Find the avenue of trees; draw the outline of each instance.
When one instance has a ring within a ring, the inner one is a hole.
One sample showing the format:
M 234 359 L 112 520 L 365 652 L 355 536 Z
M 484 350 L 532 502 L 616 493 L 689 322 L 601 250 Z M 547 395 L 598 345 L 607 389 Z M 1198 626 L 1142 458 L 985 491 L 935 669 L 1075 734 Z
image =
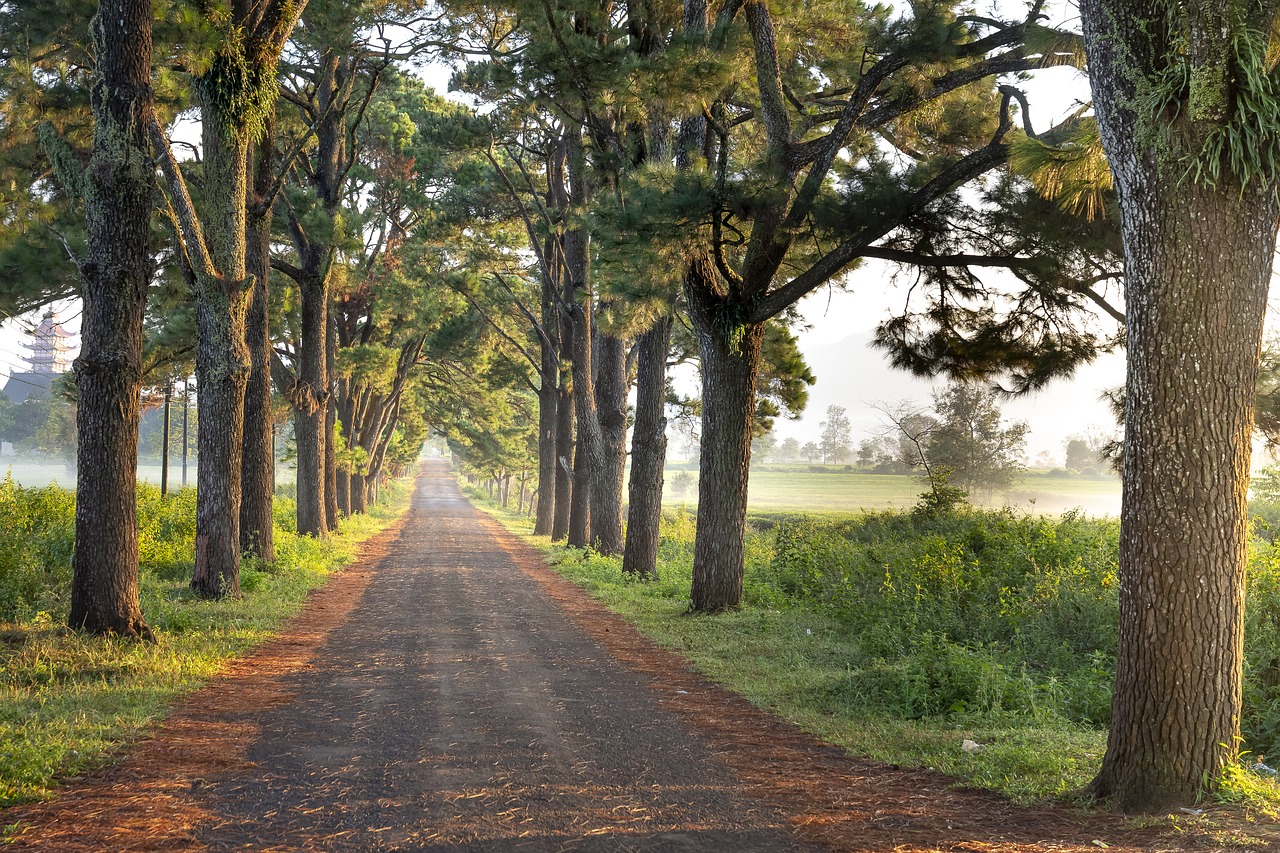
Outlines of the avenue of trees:
M 0 265 L 6 314 L 79 292 L 84 301 L 83 348 L 75 366 L 79 471 L 71 626 L 94 632 L 150 637 L 138 600 L 135 480 L 140 395 L 192 360 L 199 388 L 197 547 L 192 587 L 207 597 L 237 596 L 241 554 L 271 559 L 272 405 L 283 401 L 297 436 L 298 530 L 320 536 L 376 498 L 380 477 L 413 458 L 431 428 L 444 435 L 465 467 L 497 482 L 534 482 L 537 532 L 622 559 L 634 577 L 653 577 L 669 417 L 695 421 L 700 450 L 692 610 L 713 613 L 737 606 L 742 593 L 746 501 L 752 446 L 775 418 L 800 411 L 813 378 L 796 348 L 797 303 L 873 259 L 893 264 L 914 283 L 902 313 L 881 324 L 876 339 L 900 368 L 965 380 L 935 402 L 936 414 L 898 413 L 960 459 L 981 436 L 1014 457 L 1022 435 L 964 395 L 990 381 L 1012 392 L 1034 389 L 1121 342 L 1127 348 L 1120 640 L 1111 740 L 1093 791 L 1127 810 L 1185 802 L 1234 759 L 1241 696 L 1245 507 L 1262 323 L 1280 207 L 1275 4 L 1083 1 L 1083 33 L 1049 27 L 1038 0 L 1015 16 L 977 14 L 954 2 L 875 6 L 832 0 L 796 4 L 755 0 L 445 0 L 418 2 L 110 0 L 57 6 L 0 1 Z M 1047 127 L 1018 84 L 1037 68 L 1088 66 L 1095 105 Z M 424 57 L 450 60 L 467 108 L 427 91 L 412 69 Z M 814 456 L 838 460 L 851 450 L 844 412 L 831 410 Z M 698 365 L 699 398 L 676 400 L 667 370 L 680 361 Z M 198 145 L 177 130 L 198 117 Z

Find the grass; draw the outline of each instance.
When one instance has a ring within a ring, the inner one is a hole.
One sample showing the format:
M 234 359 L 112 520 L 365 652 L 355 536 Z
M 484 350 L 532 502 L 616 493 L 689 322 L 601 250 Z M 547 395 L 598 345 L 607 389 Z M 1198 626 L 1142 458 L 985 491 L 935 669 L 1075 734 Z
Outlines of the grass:
M 915 505 L 923 488 L 919 480 L 911 475 L 875 474 L 842 471 L 843 466 L 832 466 L 829 473 L 817 473 L 806 469 L 753 469 L 750 475 L 749 504 L 752 510 L 797 510 L 819 513 L 908 508 Z M 994 506 L 1006 505 L 1041 512 L 1057 513 L 1080 507 L 1089 515 L 1119 515 L 1120 483 L 1116 478 L 1097 479 L 1030 473 L 1018 480 L 1009 492 L 993 494 L 989 503 Z M 692 488 L 678 494 L 675 485 L 679 470 L 667 470 L 665 477 L 664 504 L 668 506 L 695 505 L 698 497 Z M 696 483 L 696 471 L 687 473 Z
M 885 673 L 917 674 L 923 640 L 937 640 L 937 623 L 911 641 L 900 660 L 868 661 L 867 639 L 883 628 L 880 638 L 891 636 L 892 626 L 865 623 L 834 613 L 826 590 L 812 592 L 808 603 L 768 598 L 778 579 L 762 575 L 785 571 L 771 536 L 748 533 L 746 592 L 741 608 L 715 616 L 688 615 L 692 560 L 688 547 L 693 521 L 666 521 L 657 582 L 637 583 L 622 573 L 619 559 L 552 545 L 545 537 L 530 537 L 528 520 L 486 503 L 482 494 L 470 492 L 476 502 L 543 551 L 552 566 L 659 643 L 678 652 L 711 679 L 814 734 L 857 755 L 907 767 L 933 768 L 1022 803 L 1079 801 L 1081 791 L 1099 769 L 1106 742 L 1105 725 L 1071 713 L 1072 704 L 1107 707 L 1111 665 L 1101 650 L 1091 657 L 1067 652 L 1079 669 L 1059 676 L 1035 663 L 999 677 L 1029 686 L 1029 705 L 982 708 L 960 702 L 941 712 L 909 713 L 872 695 L 866 676 L 881 664 Z M 1092 549 L 1113 547 L 1088 539 L 1089 532 L 1114 526 L 1114 522 L 1026 520 L 1011 514 L 991 514 L 988 559 L 1009 559 L 996 553 L 997 538 L 1028 527 L 1040 530 L 1031 561 L 1036 568 L 1035 608 L 1058 602 L 1071 611 L 1090 606 L 1085 598 L 1070 594 L 1097 584 L 1084 566 Z M 1242 770 L 1225 778 L 1216 798 L 1233 806 L 1225 825 L 1280 815 L 1280 787 L 1273 781 Z M 1009 644 L 998 641 L 978 646 L 973 659 L 985 666 L 1008 659 Z M 752 525 L 776 529 L 780 518 L 798 516 L 793 505 L 790 512 L 753 513 Z M 876 522 L 893 530 L 885 516 L 863 521 L 831 515 L 822 524 L 861 524 L 869 537 Z M 893 533 L 871 543 L 884 561 L 892 561 Z M 1001 609 L 1017 607 L 1018 588 L 1001 588 Z M 1099 552 L 1103 587 L 1115 582 L 1106 566 L 1113 558 Z M 1081 701 L 1080 686 L 1103 691 L 1091 704 Z M 960 748 L 967 738 L 985 747 L 975 755 Z M 990 575 L 1002 569 L 968 564 L 968 570 Z M 1054 548 L 1066 558 L 1061 565 L 1045 561 Z M 819 552 L 826 570 L 836 550 Z M 1061 595 L 1055 599 L 1045 583 L 1060 584 Z M 825 484 L 841 476 L 813 474 Z M 1052 620 L 1046 611 L 1043 631 L 1049 634 Z M 1101 602 L 1092 620 L 1108 608 Z M 948 652 L 964 647 L 943 644 Z
M 142 611 L 160 638 L 155 645 L 67 632 L 57 623 L 62 614 L 43 611 L 20 623 L 0 625 L 0 807 L 49 797 L 56 781 L 108 762 L 121 747 L 145 734 L 177 700 L 219 672 L 230 658 L 241 655 L 272 636 L 288 618 L 299 612 L 309 591 L 323 584 L 330 574 L 355 557 L 362 542 L 391 523 L 408 505 L 409 487 L 393 484 L 384 492 L 385 500 L 366 515 L 345 520 L 339 533 L 327 540 L 313 540 L 276 528 L 277 561 L 270 565 L 248 561 L 242 568 L 243 599 L 210 603 L 192 595 L 187 586 L 191 564 L 184 559 L 155 561 L 141 575 Z M 287 513 L 288 503 L 283 501 L 277 517 Z
M 1014 715 L 1003 718 L 955 713 L 944 719 L 906 720 L 864 710 L 848 682 L 848 661 L 857 657 L 856 640 L 841 622 L 814 612 L 747 607 L 712 617 L 687 615 L 688 580 L 682 572 L 652 585 L 638 585 L 624 577 L 617 561 L 568 550 L 533 538 L 555 568 L 662 645 L 677 651 L 708 677 L 808 731 L 859 756 L 904 766 L 932 768 L 1002 793 L 1022 803 L 1067 796 L 1084 786 L 1098 767 L 1105 742 L 1105 733 L 1055 720 L 1048 723 Z M 965 753 L 960 747 L 964 739 L 973 739 L 986 748 L 978 754 Z M 668 576 L 680 571 L 669 565 L 664 567 Z

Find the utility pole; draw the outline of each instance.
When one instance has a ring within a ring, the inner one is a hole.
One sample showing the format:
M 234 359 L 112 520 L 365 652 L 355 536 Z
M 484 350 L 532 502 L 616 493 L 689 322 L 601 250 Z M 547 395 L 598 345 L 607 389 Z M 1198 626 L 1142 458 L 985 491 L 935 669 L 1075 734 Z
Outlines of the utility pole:
M 172 383 L 172 377 L 167 377 L 164 392 L 162 455 L 161 488 L 162 497 L 166 497 L 168 493 L 168 481 L 170 446 L 171 407 Z
M 182 487 L 186 489 L 188 480 L 188 417 L 190 400 L 189 385 L 189 377 L 185 377 L 184 382 L 183 427 L 182 468 Z

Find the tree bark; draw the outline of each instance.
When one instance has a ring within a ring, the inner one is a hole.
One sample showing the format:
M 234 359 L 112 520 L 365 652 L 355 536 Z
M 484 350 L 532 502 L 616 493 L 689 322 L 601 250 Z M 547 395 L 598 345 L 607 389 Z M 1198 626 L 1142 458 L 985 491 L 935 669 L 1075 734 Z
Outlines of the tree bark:
M 326 527 L 331 531 L 337 531 L 339 508 L 337 491 L 336 428 L 336 402 L 334 378 L 336 374 L 337 346 L 336 325 L 333 317 L 330 302 L 326 320 L 326 362 L 327 398 L 325 420 L 323 429 L 324 445 L 324 486 Z
M 240 519 L 241 551 L 268 562 L 274 561 L 274 442 L 271 401 L 271 344 L 269 334 L 269 305 L 268 288 L 270 265 L 271 219 L 271 194 L 274 181 L 274 114 L 267 119 L 258 143 L 252 194 L 247 213 L 246 268 L 254 277 L 246 321 L 246 342 L 249 349 L 250 367 L 245 397 L 245 419 L 243 441 L 243 474 Z
M 294 407 L 295 436 L 297 451 L 297 530 L 301 535 L 322 536 L 327 533 L 324 487 L 325 424 L 328 405 L 328 390 L 326 356 L 326 322 L 329 291 L 328 284 L 328 263 L 299 280 L 301 322 L 299 350 L 298 383 L 290 397 Z M 311 265 L 304 261 L 304 269 Z
M 539 393 L 538 481 L 540 490 L 544 489 L 551 499 L 539 501 L 533 535 L 551 535 L 554 524 L 554 486 L 557 464 L 557 406 L 559 399 L 558 389 L 546 381 L 545 371 Z
M 752 427 L 755 415 L 757 378 L 765 324 L 730 325 L 719 318 L 726 309 L 718 300 L 707 298 L 707 276 L 715 275 L 710 259 L 703 257 L 691 264 L 690 279 L 696 283 L 688 288 L 690 314 L 699 347 L 703 388 L 702 434 L 700 452 L 699 494 L 692 588 L 693 610 L 713 613 L 737 606 L 741 600 L 745 552 L 745 526 Z
M 622 495 L 625 477 L 628 385 L 626 371 L 626 343 L 620 338 L 602 333 L 596 337 L 595 381 L 594 388 L 601 447 L 601 464 L 592 470 L 591 503 L 591 544 L 596 551 L 604 555 L 617 555 L 623 553 Z
M 69 626 L 91 632 L 154 639 L 140 609 L 138 582 L 138 534 L 136 500 L 136 474 L 144 307 L 153 267 L 149 249 L 149 223 L 153 200 L 153 169 L 148 142 L 154 106 L 151 84 L 152 9 L 149 0 L 104 0 L 90 25 L 97 61 L 92 97 L 94 137 L 90 163 L 84 177 L 88 255 L 82 269 L 84 287 L 83 346 L 74 366 L 79 397 L 77 420 L 78 485 Z
M 265 118 L 277 94 L 275 71 L 283 45 L 306 4 L 305 0 L 269 0 L 251 7 L 235 2 L 225 31 L 236 35 L 222 40 L 207 69 L 195 80 L 202 111 L 204 214 L 196 217 L 182 177 L 167 150 L 162 163 L 184 236 L 185 248 L 195 268 L 197 329 L 196 375 L 200 389 L 199 398 L 196 549 L 192 588 L 200 595 L 211 597 L 239 596 L 240 540 L 239 534 L 245 390 L 250 364 L 244 329 L 252 280 L 246 278 L 247 159 L 250 142 L 260 136 Z
M 243 438 L 244 396 L 251 363 L 245 339 L 245 321 L 252 281 L 246 280 L 246 206 L 248 137 L 244 129 L 215 114 L 206 116 L 202 126 L 207 188 L 204 218 L 211 260 L 220 274 L 198 276 L 196 375 L 199 389 L 198 402 L 197 535 L 192 588 L 205 597 L 239 597 L 240 540 L 239 533 Z
M 571 496 L 569 508 L 569 521 L 566 539 L 566 544 L 573 547 L 585 548 L 590 542 L 590 466 L 583 448 L 583 443 L 579 437 L 574 447 Z
M 605 467 L 603 443 L 596 402 L 593 358 L 594 328 L 594 301 L 589 278 L 590 237 L 586 227 L 579 225 L 569 229 L 564 238 L 564 270 L 565 304 L 573 332 L 569 342 L 577 437 L 574 459 L 573 493 L 567 545 L 584 548 L 591 544 L 591 489 Z M 588 197 L 586 186 L 586 157 L 580 132 L 566 135 L 568 172 L 570 180 L 570 202 L 576 205 L 585 205 Z
M 367 499 L 366 480 L 364 475 L 353 472 L 350 476 L 350 489 L 351 509 L 352 513 L 363 513 L 367 511 L 366 497 Z
M 657 558 L 667 440 L 665 409 L 668 352 L 673 319 L 665 315 L 640 337 L 637 382 L 637 398 L 632 440 L 627 526 L 622 570 L 637 577 L 654 579 L 658 577 Z
M 1192 802 L 1236 757 L 1242 690 L 1245 554 L 1248 537 L 1247 496 L 1256 376 L 1276 231 L 1275 202 L 1190 185 L 1177 179 L 1127 188 L 1125 200 L 1127 374 L 1120 568 L 1120 615 L 1117 666 L 1108 749 L 1092 790 L 1124 811 L 1149 811 Z
M 1215 186 L 1189 172 L 1189 159 L 1205 156 L 1204 138 L 1223 118 L 1191 96 L 1183 109 L 1156 116 L 1135 113 L 1135 89 L 1145 81 L 1168 79 L 1167 63 L 1181 60 L 1179 43 L 1164 27 L 1163 10 L 1143 20 L 1139 7 L 1100 0 L 1081 3 L 1098 121 L 1118 192 L 1126 270 L 1126 342 L 1128 358 L 1120 556 L 1120 613 L 1116 675 L 1108 749 L 1090 790 L 1123 811 L 1149 811 L 1194 802 L 1236 758 L 1240 721 L 1248 481 L 1255 392 L 1263 320 L 1279 218 L 1273 174 L 1245 181 L 1224 161 Z M 1216 43 L 1218 60 L 1234 63 L 1231 27 L 1214 25 L 1191 35 L 1196 55 Z M 1215 81 L 1192 71 L 1192 89 Z M 1226 86 L 1217 105 L 1230 105 Z
M 351 516 L 350 489 L 350 475 L 348 471 L 340 467 L 338 467 L 335 473 L 336 493 L 340 514 L 345 518 Z
M 566 540 L 570 523 L 573 487 L 572 468 L 574 456 L 573 424 L 575 419 L 573 395 L 563 378 L 558 389 L 554 494 L 554 509 L 552 533 L 552 542 Z

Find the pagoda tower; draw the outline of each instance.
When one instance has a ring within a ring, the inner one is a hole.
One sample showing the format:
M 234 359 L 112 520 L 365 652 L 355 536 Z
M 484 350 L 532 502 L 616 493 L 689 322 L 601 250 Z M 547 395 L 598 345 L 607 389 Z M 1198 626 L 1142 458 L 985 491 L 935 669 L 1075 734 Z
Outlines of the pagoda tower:
M 57 376 L 69 372 L 72 366 L 75 336 L 61 326 L 58 315 L 51 310 L 46 312 L 40 324 L 35 329 L 27 331 L 28 341 L 25 346 L 28 354 L 25 358 L 29 365 L 28 371 L 11 373 L 3 389 L 4 395 L 13 403 L 21 403 L 29 399 L 48 399 L 53 381 Z
M 26 347 L 30 354 L 27 359 L 30 365 L 30 373 L 43 374 L 63 374 L 71 368 L 72 358 L 71 334 L 60 325 L 58 314 L 49 309 L 45 314 L 39 326 L 28 334 L 31 340 Z

